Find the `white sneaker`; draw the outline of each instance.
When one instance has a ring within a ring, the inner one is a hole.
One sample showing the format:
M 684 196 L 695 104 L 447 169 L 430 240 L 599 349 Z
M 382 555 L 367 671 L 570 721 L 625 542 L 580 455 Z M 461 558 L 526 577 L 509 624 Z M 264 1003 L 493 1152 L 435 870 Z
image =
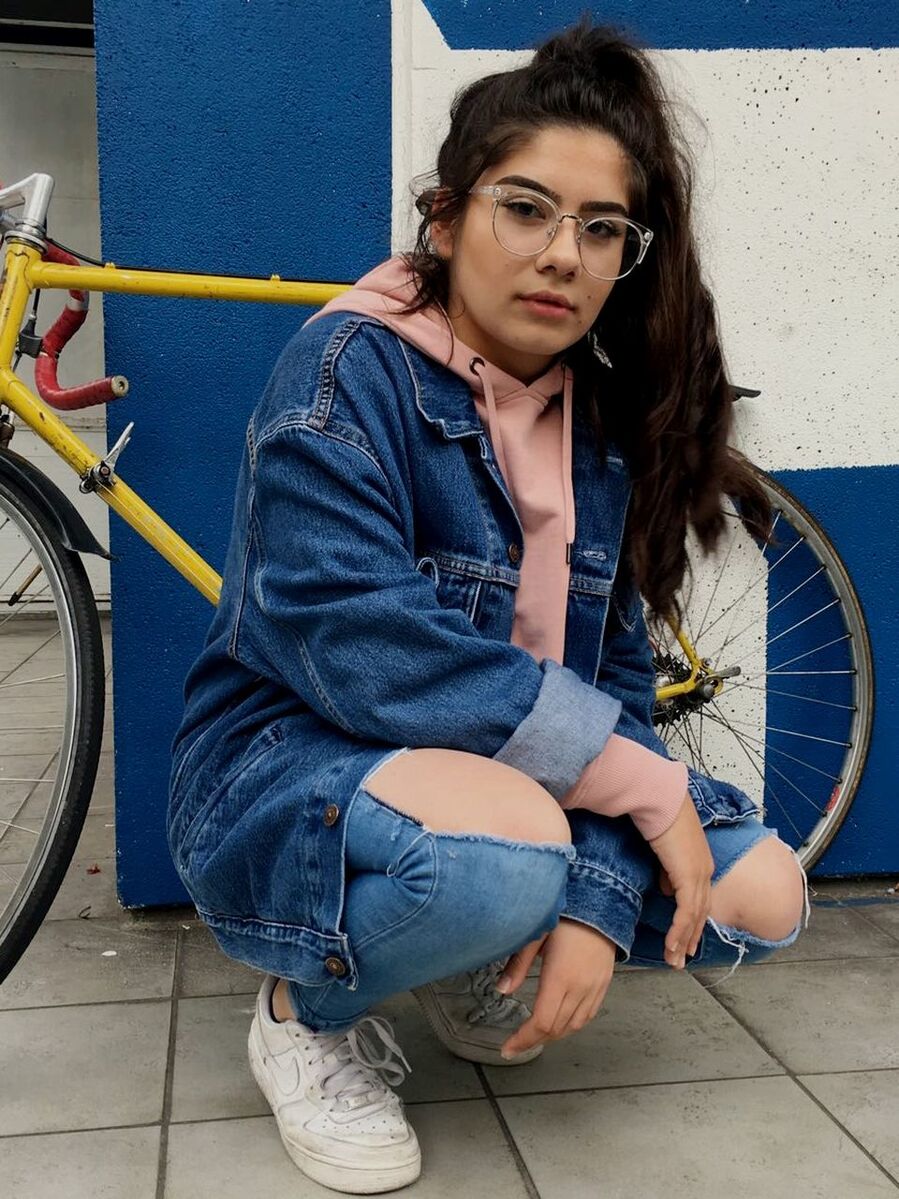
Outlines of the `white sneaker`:
M 285 1149 L 302 1172 L 319 1183 L 347 1194 L 374 1194 L 408 1185 L 420 1177 L 421 1157 L 416 1134 L 404 1117 L 404 1104 L 387 1084 L 401 1084 L 406 1074 L 392 1058 L 396 1054 L 410 1073 L 411 1068 L 391 1033 L 390 1025 L 382 1017 L 365 1017 L 345 1033 L 316 1033 L 294 1019 L 278 1023 L 273 1017 L 271 1001 L 277 978 L 267 975 L 260 990 L 247 1044 L 251 1071 L 273 1111 Z M 383 1058 L 376 1057 L 378 1046 L 373 1031 L 386 1048 Z
M 544 1045 L 536 1045 L 509 1059 L 504 1059 L 500 1052 L 501 1045 L 531 1015 L 530 1008 L 513 996 L 506 996 L 495 990 L 495 984 L 505 966 L 502 960 L 471 971 L 464 972 L 412 989 L 440 1041 L 455 1055 L 469 1061 L 492 1065 L 505 1066 L 524 1064 L 539 1056 Z

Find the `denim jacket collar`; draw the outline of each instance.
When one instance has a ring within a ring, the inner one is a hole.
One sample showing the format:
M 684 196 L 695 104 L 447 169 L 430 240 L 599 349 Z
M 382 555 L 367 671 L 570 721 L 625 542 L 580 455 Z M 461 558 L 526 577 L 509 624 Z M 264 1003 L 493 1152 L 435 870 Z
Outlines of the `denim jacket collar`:
M 445 438 L 454 439 L 483 433 L 483 427 L 472 397 L 471 390 L 461 378 L 452 371 L 443 367 L 408 343 L 400 341 L 399 344 L 406 359 L 414 388 L 416 406 L 426 420 L 438 428 Z

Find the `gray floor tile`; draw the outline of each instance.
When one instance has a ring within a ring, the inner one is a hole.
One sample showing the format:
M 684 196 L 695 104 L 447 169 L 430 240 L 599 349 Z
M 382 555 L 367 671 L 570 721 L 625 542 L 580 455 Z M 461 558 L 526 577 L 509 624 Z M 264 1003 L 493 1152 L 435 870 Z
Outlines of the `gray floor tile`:
M 411 1072 L 396 1092 L 408 1103 L 429 1100 L 451 1100 L 483 1097 L 484 1091 L 474 1066 L 450 1053 L 437 1038 L 412 992 L 394 996 L 373 1010 L 372 1014 L 385 1016 L 393 1026 L 396 1039 L 411 1067 Z
M 108 1127 L 157 1122 L 161 1120 L 170 1010 L 168 1001 L 139 1004 L 115 1004 L 0 1012 L 0 1127 L 5 1135 Z
M 193 1199 L 205 1195 L 215 1195 L 217 1199 L 245 1199 L 249 1195 L 265 1195 L 267 1199 L 326 1199 L 335 1192 L 309 1180 L 294 1165 L 281 1144 L 273 1117 L 172 1125 L 169 1136 L 165 1199 Z M 494 1115 L 486 1101 L 413 1105 L 406 1110 L 422 1149 L 422 1173 L 417 1182 L 394 1193 L 428 1199 L 455 1199 L 462 1194 L 481 1199 L 524 1199 L 528 1194 Z
M 469 1196 L 473 1199 L 524 1199 L 528 1192 L 498 1121 L 487 1101 L 410 1105 L 406 1114 L 419 1139 L 422 1155 L 422 1172 L 419 1179 L 407 1192 L 426 1199 L 456 1199 L 460 1196 Z
M 145 928 L 133 926 L 126 916 L 119 920 L 75 920 L 46 922 L 39 930 L 22 958 L 0 988 L 0 1009 L 35 1007 L 168 997 L 172 994 L 176 931 L 170 928 Z
M 542 1199 L 703 1199 L 799 1199 L 895 1199 L 897 1189 L 792 1080 L 782 1077 L 657 1086 L 500 1099 L 500 1106 Z
M 15 819 L 23 805 L 34 792 L 43 789 L 44 795 L 48 789 L 36 781 L 45 778 L 52 759 L 50 754 L 26 754 L 18 753 L 0 757 L 0 827 L 5 827 L 5 822 Z
M 182 940 L 180 994 L 186 997 L 244 994 L 257 991 L 265 974 L 227 956 L 219 947 L 212 934 L 202 922 L 193 922 L 184 933 Z
M 866 921 L 858 911 L 850 907 L 822 907 L 812 905 L 808 927 L 803 929 L 793 945 L 777 951 L 768 958 L 768 962 L 819 960 L 845 958 L 899 955 L 899 942 Z
M 899 1177 L 899 1069 L 828 1075 L 799 1076 L 802 1082 L 824 1105 L 894 1177 Z
M 79 858 L 97 858 L 115 856 L 114 818 L 111 814 L 87 814 L 75 854 Z M 40 822 L 33 817 L 17 820 L 17 827 L 9 832 L 0 842 L 0 863 L 9 863 L 27 861 L 35 842 L 36 835 L 40 830 Z
M 856 909 L 859 916 L 867 921 L 871 922 L 881 929 L 899 940 L 899 901 L 894 900 L 883 904 L 867 905 L 862 908 Z
M 712 993 L 792 1071 L 807 1073 L 899 1066 L 899 1023 L 896 1018 L 899 989 L 899 958 L 753 965 L 738 972 L 715 987 Z M 702 982 L 717 982 L 727 971 L 696 972 Z
M 578 1033 L 547 1045 L 539 1059 L 517 1068 L 486 1067 L 489 1084 L 496 1094 L 626 1085 L 781 1073 L 780 1068 L 688 973 L 649 969 L 616 975 L 597 1017 Z M 529 980 L 519 993 L 526 1001 L 532 993 L 533 983 Z
M 270 1110 L 250 1071 L 247 1059 L 247 1040 L 255 1003 L 255 995 L 183 999 L 179 1001 L 173 1082 L 171 1120 L 179 1122 L 265 1114 Z
M 4 1199 L 155 1199 L 159 1151 L 159 1126 L 6 1138 L 0 1139 L 0 1175 Z
M 114 782 L 113 753 L 109 750 L 104 750 L 100 755 L 98 770 L 90 804 L 90 810 L 91 814 L 114 813 L 115 802 L 114 791 Z
M 76 857 L 70 865 L 60 889 L 47 915 L 46 920 L 73 919 L 85 914 L 87 919 L 100 919 L 121 916 L 124 912 L 118 901 L 116 886 L 116 861 L 113 857 L 93 859 Z
M 833 900 L 864 898 L 876 898 L 889 902 L 888 889 L 896 884 L 896 876 L 868 876 L 860 879 L 832 879 L 826 880 L 810 879 L 810 897 L 813 901 L 817 898 Z

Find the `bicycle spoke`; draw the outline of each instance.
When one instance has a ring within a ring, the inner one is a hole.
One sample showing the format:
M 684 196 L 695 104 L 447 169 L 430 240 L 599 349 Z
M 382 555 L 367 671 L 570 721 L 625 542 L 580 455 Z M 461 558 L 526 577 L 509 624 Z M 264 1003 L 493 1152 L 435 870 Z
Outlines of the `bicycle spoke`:
M 50 589 L 50 584 L 48 581 L 43 587 L 36 592 L 32 593 L 25 602 L 16 605 L 9 615 L 0 620 L 0 630 L 11 620 L 21 614 L 21 611 L 43 595 Z
M 769 646 L 778 640 L 804 625 L 809 621 L 829 610 L 841 601 L 837 597 L 829 603 L 777 635 L 770 639 L 766 644 Z
M 11 569 L 2 581 L 0 581 L 0 595 L 4 590 L 9 580 L 19 569 L 33 551 L 29 545 L 23 555 L 15 565 Z
M 0 691 L 6 690 L 12 688 L 26 686 L 36 683 L 55 681 L 66 678 L 63 673 L 51 675 L 38 677 L 11 683 L 0 683 Z
M 767 753 L 775 753 L 792 761 L 806 769 L 827 778 L 831 783 L 838 783 L 842 781 L 841 776 L 835 775 L 789 753 L 778 746 L 772 744 L 767 746 Z M 715 717 L 708 715 L 709 720 L 721 724 L 736 736 L 740 736 L 750 741 L 754 741 L 760 745 L 766 745 L 765 741 L 744 732 L 739 734 L 725 718 L 719 721 Z
M 824 700 L 820 698 L 785 692 L 772 688 L 763 687 L 752 683 L 745 682 L 738 684 L 739 689 L 745 687 L 751 690 L 755 690 L 770 695 L 778 695 L 784 697 L 822 705 L 848 711 L 857 711 L 857 706 Z
M 766 539 L 748 533 L 737 514 L 726 513 L 725 537 L 710 555 L 688 535 L 689 566 L 681 593 L 683 636 L 690 639 L 701 662 L 700 679 L 716 670 L 739 669 L 709 701 L 697 703 L 697 695 L 676 695 L 664 702 L 658 733 L 666 749 L 675 746 L 710 777 L 735 765 L 757 799 L 759 790 L 778 813 L 784 836 L 792 840 L 806 870 L 816 861 L 833 836 L 853 798 L 871 734 L 870 648 L 858 599 L 836 552 L 809 512 L 777 482 L 759 474 L 772 505 L 772 527 Z M 659 687 L 689 678 L 691 665 L 673 630 L 664 623 L 654 626 L 653 662 Z
M 802 542 L 801 540 L 796 542 L 773 564 L 766 570 L 763 551 L 760 555 L 760 576 L 752 583 L 724 609 L 708 627 L 705 631 L 706 635 L 738 604 L 756 587 L 767 580 L 775 568 L 783 562 Z
M 774 666 L 769 666 L 763 671 L 751 676 L 747 676 L 744 682 L 772 673 L 794 663 L 843 641 L 851 640 L 851 634 L 846 633 L 821 645 L 797 655 Z
M 752 756 L 754 752 L 767 770 L 766 764 L 760 754 L 751 747 L 746 745 L 740 735 L 734 732 L 734 736 L 751 765 L 755 770 L 762 782 L 763 790 L 763 797 L 766 790 L 771 794 L 776 804 L 791 825 L 798 840 L 802 841 L 802 833 L 793 821 L 773 787 L 768 781 L 762 768 L 757 765 Z M 716 719 L 710 715 L 709 719 L 714 721 Z
M 724 562 L 718 572 L 716 578 L 714 588 L 711 595 L 700 623 L 698 637 L 701 638 L 705 630 L 705 621 L 708 616 L 717 593 L 721 580 L 724 578 L 733 548 L 736 543 L 736 534 L 730 538 L 730 540 Z
M 765 761 L 757 751 L 752 751 L 757 753 L 764 766 L 766 774 L 769 769 L 795 790 L 815 811 L 819 816 L 824 810 L 804 793 L 791 779 L 770 762 Z M 800 831 L 790 817 L 786 807 L 765 779 L 765 785 L 769 787 L 783 813 L 790 822 L 797 835 L 801 836 Z M 735 737 L 741 745 L 742 741 L 737 732 L 733 730 Z

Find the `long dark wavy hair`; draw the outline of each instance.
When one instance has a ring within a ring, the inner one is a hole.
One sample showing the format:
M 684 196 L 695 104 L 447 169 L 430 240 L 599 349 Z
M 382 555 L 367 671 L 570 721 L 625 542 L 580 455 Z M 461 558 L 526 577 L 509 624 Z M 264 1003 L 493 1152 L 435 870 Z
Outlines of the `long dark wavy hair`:
M 745 456 L 730 444 L 733 392 L 726 375 L 713 300 L 702 279 L 691 221 L 693 174 L 691 157 L 657 72 L 645 51 L 614 28 L 594 25 L 586 13 L 578 23 L 544 42 L 525 66 L 479 79 L 456 94 L 451 107 L 451 127 L 438 153 L 435 186 L 423 190 L 415 202 L 422 216 L 414 249 L 402 256 L 416 277 L 417 299 L 406 308 L 409 313 L 435 303 L 446 309 L 449 293 L 449 264 L 432 249 L 430 230 L 433 221 L 452 222 L 463 214 L 471 188 L 486 169 L 499 163 L 545 128 L 556 125 L 596 129 L 615 138 L 629 159 L 630 215 L 653 230 L 655 236 L 644 263 L 614 286 L 591 331 L 564 352 L 575 379 L 574 397 L 595 433 L 599 460 L 605 465 L 607 439 L 612 439 L 625 455 L 633 477 L 633 493 L 625 528 L 622 561 L 656 617 L 682 614 L 676 598 L 689 563 L 685 543 L 688 520 L 705 552 L 714 550 L 727 525 L 721 497 L 730 495 L 748 532 L 765 542 L 771 531 L 772 509 Z M 592 331 L 612 362 L 611 370 L 599 363 L 587 338 Z

